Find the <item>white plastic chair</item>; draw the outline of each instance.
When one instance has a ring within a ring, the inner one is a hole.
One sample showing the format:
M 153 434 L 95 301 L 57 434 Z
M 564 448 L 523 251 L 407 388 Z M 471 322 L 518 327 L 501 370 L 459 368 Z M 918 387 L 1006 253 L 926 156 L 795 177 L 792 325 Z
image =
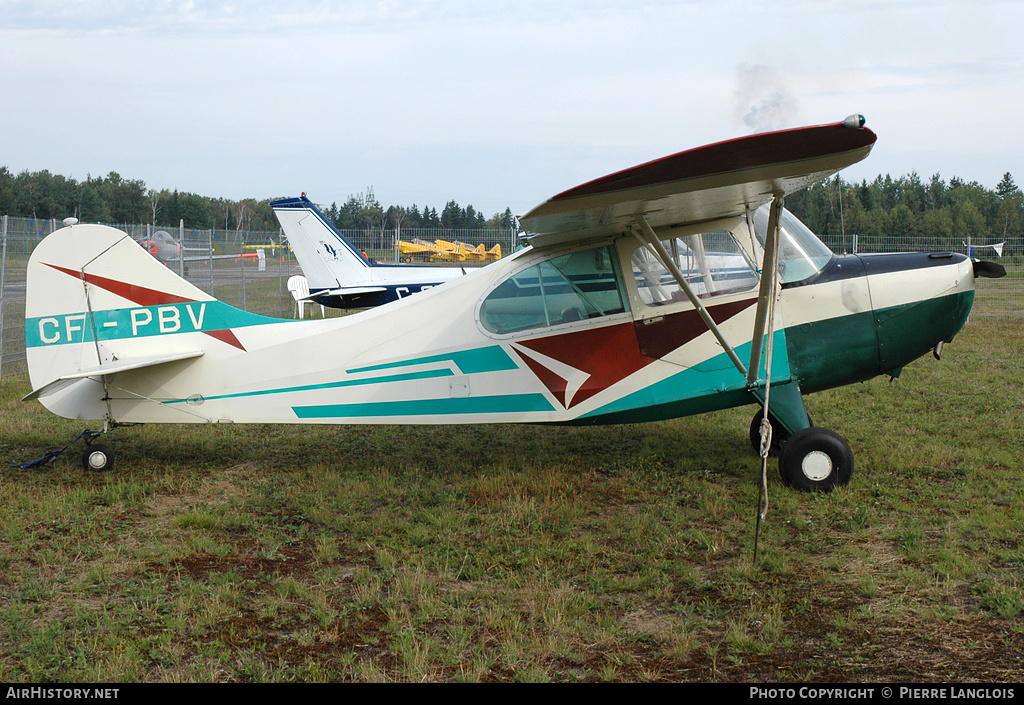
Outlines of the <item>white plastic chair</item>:
M 307 279 L 304 276 L 296 275 L 289 278 L 287 282 L 287 288 L 295 300 L 299 319 L 304 319 L 304 309 L 305 305 L 315 306 L 317 303 L 308 298 L 310 292 Z M 320 305 L 322 318 L 325 316 L 324 306 Z

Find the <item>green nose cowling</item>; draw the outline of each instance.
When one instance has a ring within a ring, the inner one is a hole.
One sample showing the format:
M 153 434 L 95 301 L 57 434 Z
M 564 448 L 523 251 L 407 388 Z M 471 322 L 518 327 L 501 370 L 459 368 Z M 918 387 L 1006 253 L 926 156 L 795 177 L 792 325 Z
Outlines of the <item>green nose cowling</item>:
M 938 343 L 951 341 L 966 322 L 972 308 L 975 292 L 968 290 L 907 305 L 880 310 L 874 313 L 875 324 L 877 329 L 880 373 L 895 371 L 935 348 Z

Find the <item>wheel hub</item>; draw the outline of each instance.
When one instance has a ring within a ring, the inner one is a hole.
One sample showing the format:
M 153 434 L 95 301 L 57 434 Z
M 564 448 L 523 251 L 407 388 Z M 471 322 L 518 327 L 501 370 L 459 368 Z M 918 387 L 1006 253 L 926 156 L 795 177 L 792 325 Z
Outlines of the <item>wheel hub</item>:
M 805 477 L 813 481 L 819 482 L 829 477 L 833 470 L 833 463 L 831 458 L 827 453 L 815 450 L 807 454 L 803 459 L 801 463 L 801 469 Z
M 107 459 L 106 454 L 101 451 L 93 451 L 88 454 L 87 462 L 90 468 L 94 470 L 101 470 L 106 464 Z

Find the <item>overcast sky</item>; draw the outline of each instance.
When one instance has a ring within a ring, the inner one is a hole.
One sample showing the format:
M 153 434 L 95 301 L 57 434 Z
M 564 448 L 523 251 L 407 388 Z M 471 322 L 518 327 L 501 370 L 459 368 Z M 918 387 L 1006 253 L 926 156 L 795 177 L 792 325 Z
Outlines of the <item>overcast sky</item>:
M 842 173 L 849 180 L 908 174 L 955 176 L 993 188 L 1006 171 L 1024 184 L 1024 131 L 1016 123 L 1024 101 L 1024 3 L 992 0 L 762 0 L 758 2 L 661 0 L 385 0 L 360 2 L 165 0 L 0 0 L 0 164 L 14 172 L 47 170 L 80 180 L 114 171 L 152 187 L 233 199 L 293 196 L 303 192 L 325 205 L 372 188 L 382 204 L 443 207 L 450 198 L 490 215 L 507 207 L 518 214 L 563 190 L 613 171 L 692 147 L 759 131 L 838 121 L 859 112 L 880 138 L 870 158 Z

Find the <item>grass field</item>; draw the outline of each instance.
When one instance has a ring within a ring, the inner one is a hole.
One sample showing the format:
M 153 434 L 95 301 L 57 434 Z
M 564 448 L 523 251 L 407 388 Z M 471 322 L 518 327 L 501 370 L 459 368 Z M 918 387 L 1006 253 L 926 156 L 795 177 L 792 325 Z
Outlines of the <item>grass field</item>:
M 746 438 L 753 407 L 648 425 L 593 428 L 529 427 L 133 427 L 106 436 L 117 453 L 116 468 L 102 475 L 80 470 L 78 446 L 43 470 L 4 469 L 0 489 L 0 682 L 227 681 L 437 681 L 1020 682 L 1024 677 L 1024 569 L 1022 485 L 1024 332 L 1019 322 L 974 321 L 936 359 L 919 359 L 894 382 L 882 378 L 807 398 L 815 422 L 847 436 L 857 457 L 853 483 L 829 495 L 806 495 L 782 488 L 773 460 L 769 466 L 769 508 L 754 562 L 753 547 L 760 465 Z M 84 425 L 50 416 L 38 403 L 21 403 L 26 377 L 0 379 L 0 449 L 7 465 L 31 460 L 75 438 Z

